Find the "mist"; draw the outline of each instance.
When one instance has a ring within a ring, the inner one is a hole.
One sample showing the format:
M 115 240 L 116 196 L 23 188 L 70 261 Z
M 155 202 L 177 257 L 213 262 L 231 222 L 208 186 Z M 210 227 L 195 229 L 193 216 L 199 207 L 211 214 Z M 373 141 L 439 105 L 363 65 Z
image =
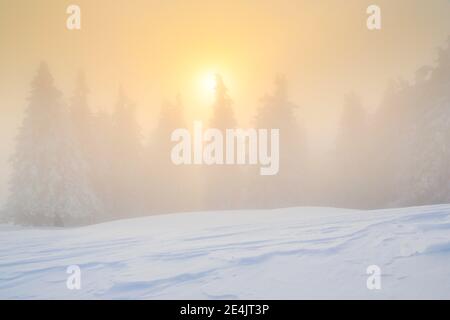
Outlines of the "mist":
M 19 192 L 14 187 L 18 172 L 13 169 L 15 154 L 20 153 L 20 137 L 26 115 L 32 104 L 33 82 L 47 72 L 54 82 L 50 87 L 62 93 L 56 102 L 67 114 L 60 117 L 70 125 L 82 164 L 71 167 L 83 181 L 81 208 L 98 218 L 83 223 L 136 216 L 185 211 L 246 208 L 269 208 L 310 205 L 355 208 L 380 208 L 448 202 L 444 145 L 449 137 L 430 132 L 445 132 L 448 94 L 446 84 L 449 76 L 447 38 L 450 33 L 447 1 L 378 1 L 383 11 L 383 28 L 375 33 L 365 28 L 369 1 L 349 1 L 344 9 L 338 1 L 320 2 L 302 1 L 246 1 L 241 3 L 136 1 L 126 5 L 121 1 L 79 1 L 82 17 L 80 30 L 66 30 L 67 2 L 32 3 L 20 1 L 0 1 L 0 111 L 0 204 L 6 209 Z M 170 160 L 170 133 L 177 128 L 190 128 L 197 119 L 212 128 L 245 128 L 280 129 L 280 170 L 274 177 L 260 177 L 256 166 L 217 167 L 175 166 Z M 224 90 L 208 89 L 201 85 L 202 79 L 210 73 L 221 74 Z M 442 152 L 438 160 L 431 153 Z

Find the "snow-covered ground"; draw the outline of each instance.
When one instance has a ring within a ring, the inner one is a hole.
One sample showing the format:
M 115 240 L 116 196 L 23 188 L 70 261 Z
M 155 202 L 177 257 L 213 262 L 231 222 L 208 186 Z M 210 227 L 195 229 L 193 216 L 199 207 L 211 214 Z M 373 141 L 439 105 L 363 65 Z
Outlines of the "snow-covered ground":
M 245 211 L 177 214 L 125 220 L 72 229 L 37 229 L 0 225 L 0 298 L 89 299 L 300 299 L 328 298 L 337 299 L 358 298 L 365 299 L 394 298 L 450 298 L 450 205 L 371 211 L 364 211 L 322 208 L 294 208 L 263 211 Z M 78 265 L 81 269 L 81 290 L 69 290 L 66 286 L 66 270 L 69 265 Z M 381 268 L 381 290 L 368 290 L 366 268 L 374 264 Z

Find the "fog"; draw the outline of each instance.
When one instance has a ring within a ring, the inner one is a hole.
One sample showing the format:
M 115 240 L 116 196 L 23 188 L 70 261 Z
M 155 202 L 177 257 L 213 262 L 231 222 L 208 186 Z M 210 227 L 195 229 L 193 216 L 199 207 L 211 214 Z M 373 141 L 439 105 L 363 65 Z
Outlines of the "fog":
M 225 3 L 216 1 L 78 1 L 81 11 L 81 30 L 67 30 L 66 25 L 68 1 L 0 1 L 0 205 L 6 202 L 11 174 L 11 158 L 16 146 L 14 138 L 18 133 L 28 106 L 32 83 L 41 62 L 46 61 L 57 89 L 61 90 L 63 104 L 70 106 L 77 84 L 78 74 L 83 71 L 89 92 L 87 105 L 96 116 L 98 112 L 115 113 L 120 87 L 132 106 L 140 143 L 145 147 L 151 146 L 158 128 L 164 132 L 161 123 L 165 102 L 174 105 L 178 95 L 181 107 L 174 112 L 183 119 L 166 122 L 190 126 L 195 119 L 210 123 L 215 116 L 216 93 L 201 85 L 202 79 L 212 73 L 220 73 L 227 88 L 235 121 L 232 126 L 247 127 L 273 125 L 271 121 L 260 116 L 260 108 L 271 110 L 281 103 L 295 106 L 291 111 L 300 132 L 298 154 L 285 155 L 292 162 L 280 170 L 281 177 L 296 164 L 306 161 L 316 164 L 301 166 L 296 178 L 308 183 L 279 179 L 277 183 L 269 183 L 271 189 L 286 190 L 272 202 L 261 201 L 268 187 L 246 196 L 229 194 L 229 198 L 244 197 L 248 201 L 229 204 L 224 196 L 218 208 L 283 206 L 305 204 L 353 207 L 377 207 L 415 204 L 409 200 L 377 200 L 361 195 L 343 200 L 333 191 L 340 180 L 333 176 L 334 183 L 326 183 L 337 169 L 326 163 L 336 148 L 340 148 L 341 155 L 333 154 L 341 168 L 354 166 L 354 161 L 373 163 L 374 159 L 367 160 L 368 151 L 358 156 L 353 149 L 358 137 L 343 139 L 353 147 L 339 146 L 343 128 L 351 127 L 356 120 L 346 118 L 345 106 L 356 104 L 364 111 L 362 118 L 375 116 L 386 105 L 385 98 L 393 80 L 402 79 L 407 83 L 417 85 L 417 70 L 427 65 L 438 68 L 432 81 L 427 87 L 436 87 L 439 72 L 446 74 L 442 60 L 439 70 L 439 47 L 445 47 L 450 30 L 449 2 L 445 0 L 421 1 L 376 1 L 382 10 L 382 29 L 370 32 L 366 26 L 366 9 L 373 1 L 347 1 L 344 7 L 340 1 L 234 1 Z M 175 209 L 183 211 L 216 207 L 210 204 L 204 207 L 203 196 L 197 195 Z M 183 172 L 174 179 L 187 176 L 195 184 L 207 184 L 205 176 L 218 176 L 214 173 Z M 299 200 L 297 195 L 289 195 L 292 185 L 309 186 L 301 193 L 308 194 L 307 200 Z M 353 187 L 364 183 L 357 179 L 369 179 L 369 167 L 358 174 L 352 171 Z M 286 96 L 277 95 L 275 80 L 281 73 L 285 81 Z M 441 93 L 430 89 L 423 89 L 429 100 L 441 98 Z M 146 157 L 139 166 L 168 168 L 161 164 L 150 164 L 152 157 Z M 154 212 L 174 211 L 160 202 Z M 433 200 L 424 195 L 423 203 L 443 201 L 444 197 Z M 286 125 L 288 119 L 280 117 L 274 125 Z M 372 124 L 388 117 L 378 115 L 370 120 Z M 409 89 L 401 89 L 394 99 L 407 94 Z M 228 177 L 239 177 L 241 173 L 229 171 Z M 126 160 L 118 150 L 117 162 Z M 146 194 L 155 192 L 150 185 L 150 190 L 138 189 Z M 226 180 L 221 187 L 237 182 Z M 371 141 L 382 138 L 370 134 Z M 142 204 L 138 210 L 146 211 L 146 204 Z M 379 122 L 380 129 L 388 125 L 384 122 Z M 290 137 L 284 145 L 293 145 Z M 167 182 L 168 191 L 174 188 Z M 166 150 L 161 145 L 155 150 Z M 126 191 L 116 190 L 122 196 Z M 366 141 L 360 145 L 374 144 Z

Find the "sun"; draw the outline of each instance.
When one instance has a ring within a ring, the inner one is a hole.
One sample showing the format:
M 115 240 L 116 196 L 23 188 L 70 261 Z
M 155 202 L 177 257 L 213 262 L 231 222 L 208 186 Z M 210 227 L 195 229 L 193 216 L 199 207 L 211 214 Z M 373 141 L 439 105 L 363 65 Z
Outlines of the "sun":
M 197 78 L 196 89 L 198 96 L 201 100 L 203 105 L 210 105 L 214 98 L 217 83 L 216 82 L 216 72 L 209 69 L 208 71 L 200 72 Z
M 201 85 L 202 89 L 206 94 L 210 94 L 214 92 L 216 88 L 216 73 L 212 72 L 208 72 L 204 74 L 201 80 Z
M 199 100 L 203 105 L 207 106 L 211 106 L 214 101 L 216 97 L 216 91 L 218 84 L 218 79 L 224 79 L 224 85 L 229 88 L 231 76 L 228 72 L 224 77 L 223 73 L 227 69 L 223 68 L 209 68 L 204 70 L 201 72 L 197 73 L 196 81 L 192 83 L 196 86 L 195 91 Z

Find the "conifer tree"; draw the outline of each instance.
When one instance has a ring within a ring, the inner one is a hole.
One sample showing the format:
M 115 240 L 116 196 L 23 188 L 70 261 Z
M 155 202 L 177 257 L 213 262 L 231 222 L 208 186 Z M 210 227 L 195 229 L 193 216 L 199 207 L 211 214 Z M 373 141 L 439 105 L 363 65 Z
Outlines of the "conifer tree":
M 112 117 L 112 145 L 111 156 L 109 160 L 111 163 L 111 213 L 113 217 L 120 218 L 140 215 L 142 212 L 142 201 L 143 191 L 142 186 L 144 177 L 143 172 L 142 161 L 143 153 L 141 141 L 141 132 L 135 116 L 135 106 L 126 96 L 123 90 L 120 89 L 118 99 Z
M 90 163 L 92 159 L 92 140 L 94 135 L 93 120 L 93 116 L 88 104 L 88 98 L 89 90 L 87 86 L 84 73 L 80 72 L 78 75 L 75 90 L 71 100 L 70 109 L 71 120 L 73 124 L 74 133 L 80 145 L 80 147 L 84 154 L 85 159 Z
M 335 163 L 335 172 L 337 176 L 334 193 L 336 197 L 334 204 L 335 206 L 351 208 L 364 208 L 367 204 L 367 198 L 370 191 L 367 181 L 368 173 L 368 165 L 371 160 L 369 156 L 368 125 L 368 118 L 359 96 L 353 93 L 346 96 L 340 123 L 340 129 L 336 143 L 336 156 L 333 160 Z
M 184 117 L 183 107 L 180 95 L 177 95 L 176 102 L 166 101 L 163 103 L 157 127 L 151 134 L 146 151 L 146 169 L 147 173 L 146 190 L 147 207 L 149 212 L 156 213 L 190 211 L 195 210 L 198 205 L 198 176 L 196 173 L 197 169 L 192 166 L 177 166 L 172 163 L 170 155 L 173 145 L 171 139 L 171 134 L 175 129 L 186 128 Z
M 283 75 L 278 75 L 275 80 L 275 87 L 273 93 L 265 96 L 262 100 L 262 105 L 258 110 L 255 123 L 256 128 L 261 129 L 279 129 L 279 144 L 280 146 L 279 171 L 277 175 L 269 176 L 260 176 L 256 173 L 252 172 L 252 176 L 248 179 L 252 182 L 248 189 L 251 195 L 253 207 L 268 208 L 299 205 L 304 203 L 306 197 L 307 171 L 306 167 L 307 163 L 306 156 L 305 135 L 296 116 L 297 106 L 289 100 L 287 80 Z
M 242 176 L 242 168 L 235 165 L 218 165 L 214 164 L 204 169 L 206 179 L 205 188 L 206 205 L 208 209 L 218 210 L 235 209 L 241 207 L 243 195 Z M 208 127 L 221 130 L 224 134 L 226 129 L 233 129 L 237 127 L 237 124 L 232 106 L 232 101 L 228 93 L 228 90 L 220 74 L 216 74 L 215 98 L 213 106 L 213 114 Z M 223 148 L 226 147 L 224 142 Z M 224 148 L 223 154 L 226 153 Z
M 81 151 L 74 135 L 68 112 L 62 101 L 62 95 L 55 87 L 48 66 L 42 62 L 32 84 L 32 89 L 24 119 L 17 138 L 16 152 L 13 157 L 13 174 L 11 182 L 10 196 L 7 206 L 9 214 L 15 223 L 30 225 L 66 226 L 90 223 L 96 221 L 98 210 L 98 203 L 86 174 L 86 164 Z

